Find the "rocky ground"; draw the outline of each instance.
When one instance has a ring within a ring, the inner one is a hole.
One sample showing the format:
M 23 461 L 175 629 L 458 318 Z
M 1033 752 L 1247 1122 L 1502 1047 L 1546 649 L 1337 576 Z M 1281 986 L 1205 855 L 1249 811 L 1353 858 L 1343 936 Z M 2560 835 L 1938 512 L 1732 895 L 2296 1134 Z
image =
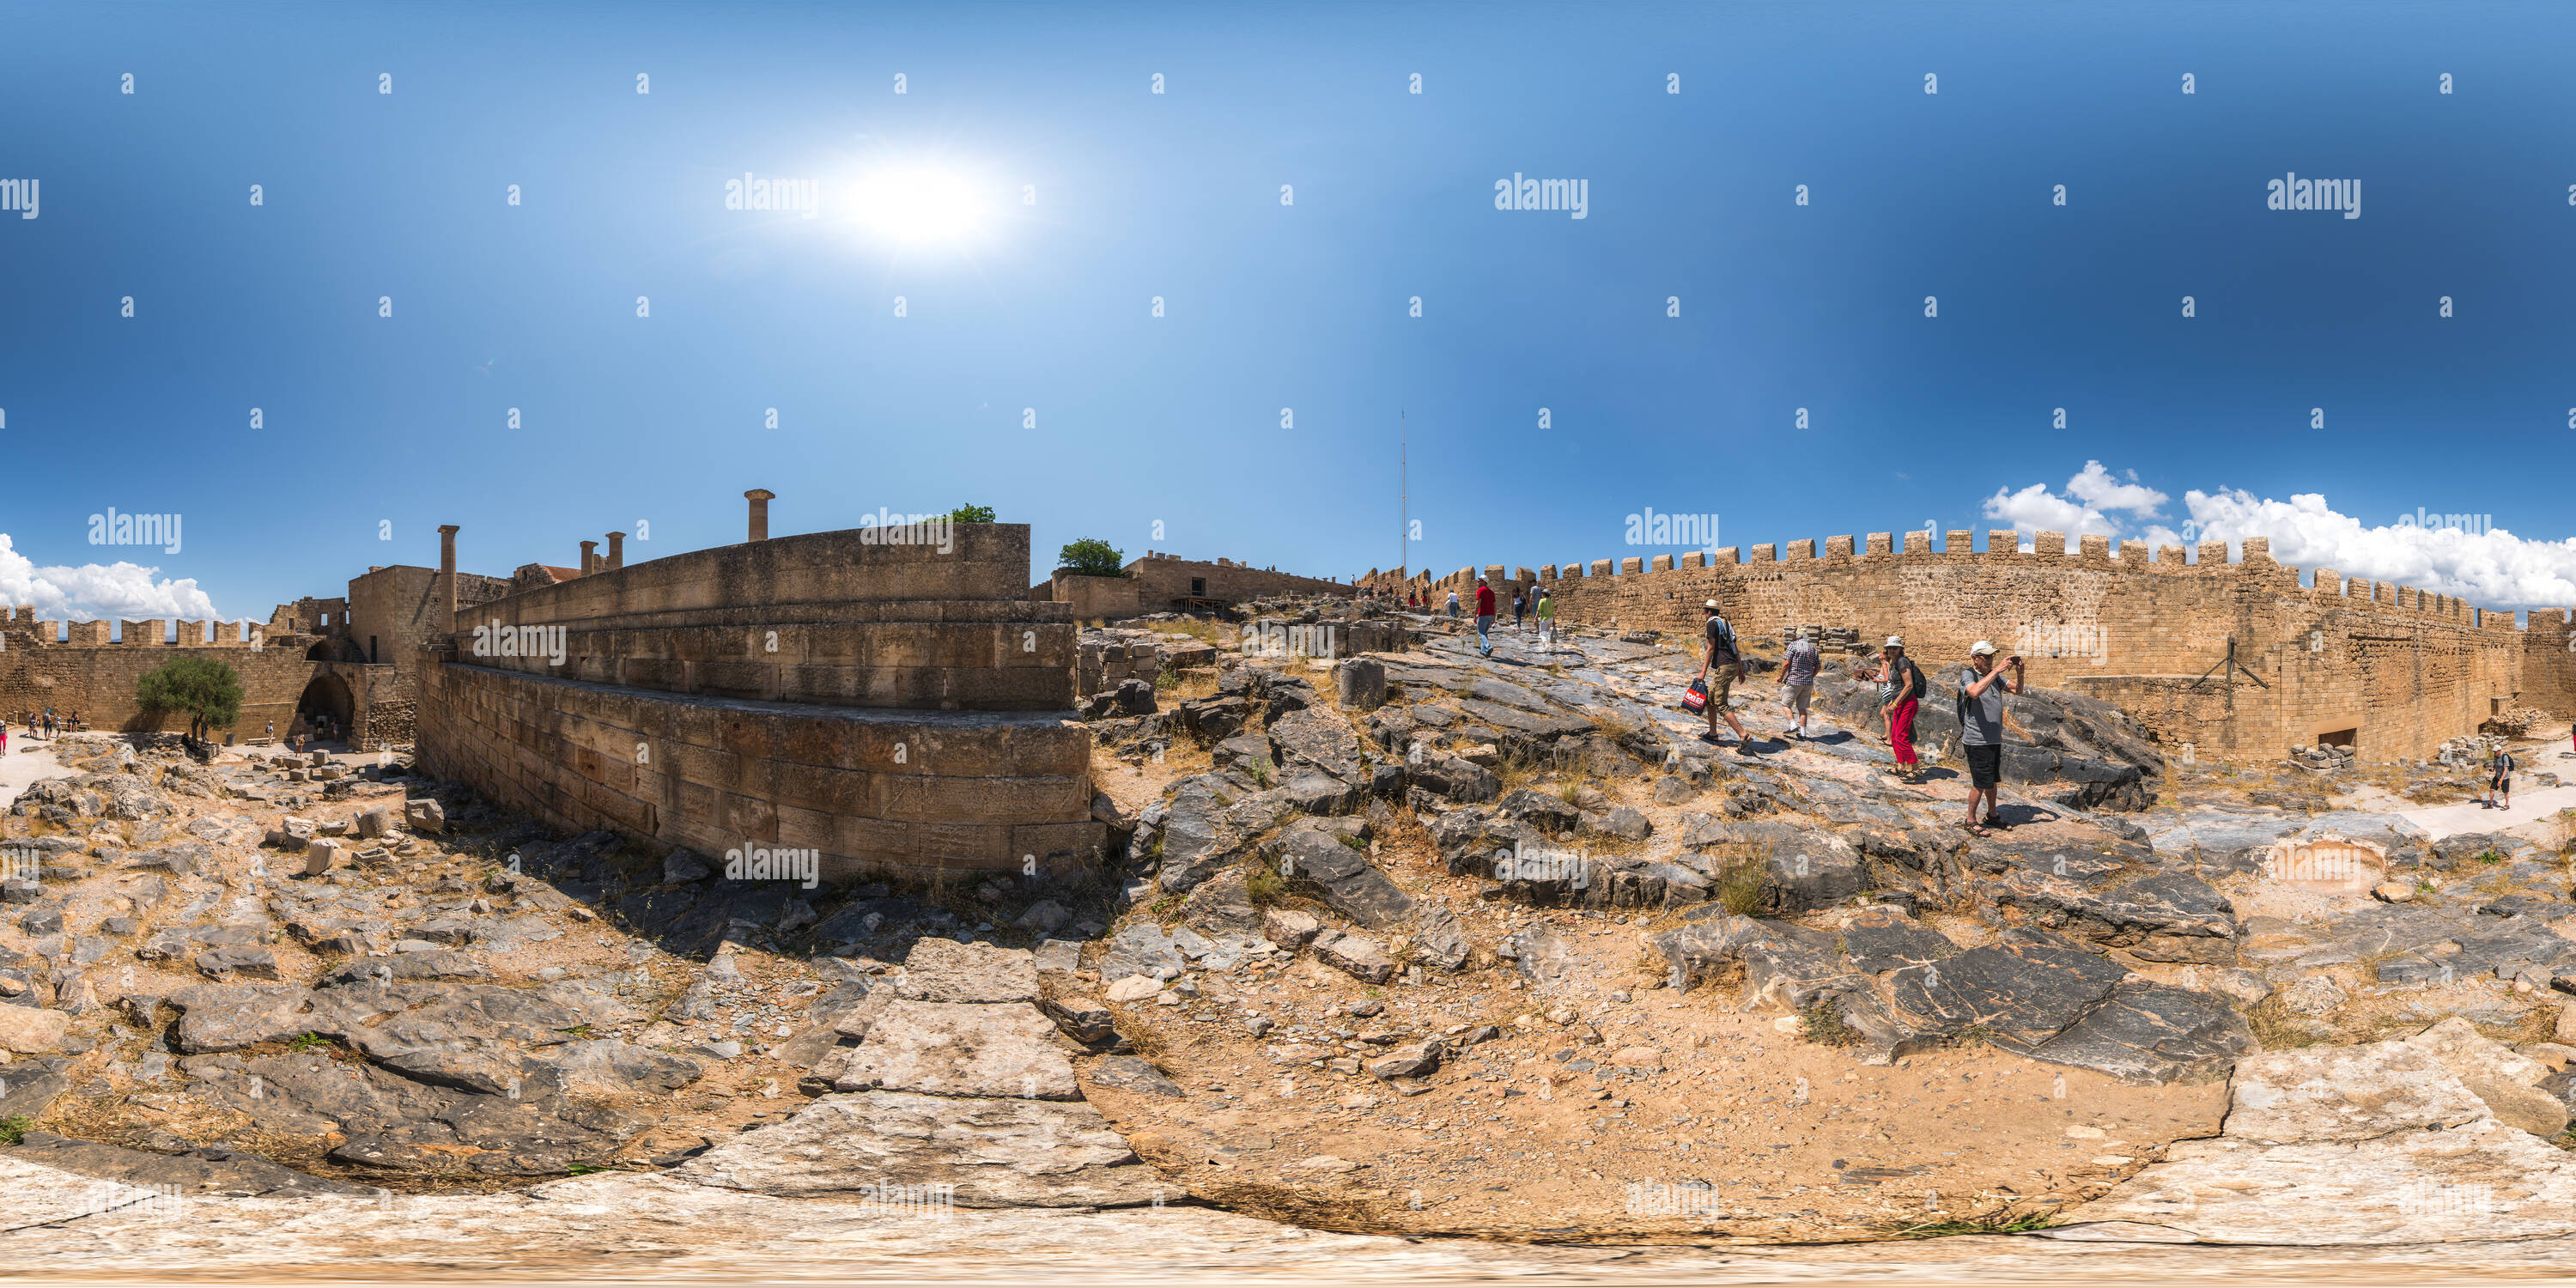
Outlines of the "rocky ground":
M 52 1247 L 106 1268 L 159 1201 L 199 1203 L 208 1258 L 252 1256 L 262 1212 L 333 1212 L 313 1236 L 414 1239 L 426 1213 L 472 1211 L 499 1264 L 571 1213 L 623 1210 L 600 1240 L 654 1263 L 652 1221 L 703 1222 L 752 1247 L 734 1204 L 786 1203 L 822 1228 L 952 1252 L 964 1226 L 920 1224 L 924 1197 L 1000 1246 L 1129 1239 L 1285 1249 L 1283 1223 L 1376 1238 L 1463 1235 L 1543 1245 L 1811 1243 L 2002 1228 L 2210 1242 L 2369 1242 L 2576 1235 L 2561 1169 L 2576 1074 L 2576 945 L 2563 819 L 2464 833 L 2414 821 L 2463 798 L 2471 763 L 2362 768 L 2328 753 L 2265 765 L 2177 764 L 2116 710 L 2065 694 L 2012 699 L 2004 831 L 1971 836 L 1954 761 L 1912 786 L 1892 779 L 1867 689 L 1830 667 L 1810 739 L 1790 739 L 1765 666 L 1736 695 L 1754 744 L 1713 746 L 1674 704 L 1692 661 L 1651 635 L 1504 636 L 1489 659 L 1441 619 L 1378 616 L 1359 633 L 1391 650 L 1336 666 L 1266 648 L 1315 612 L 1286 602 L 1240 628 L 1189 619 L 1126 624 L 1186 665 L 1108 686 L 1087 708 L 1113 855 L 1093 878 L 830 890 L 727 873 L 725 858 L 549 835 L 381 757 L 312 759 L 95 734 L 22 749 L 59 765 L 9 806 L 0 994 L 0 1162 L 61 1210 L 22 1211 L 0 1262 L 41 1266 Z M 2551 790 L 2564 728 L 2522 727 L 2525 791 Z M 1015 1234 L 1032 1210 L 1083 1223 Z M 1925 741 L 1951 732 L 1936 693 Z

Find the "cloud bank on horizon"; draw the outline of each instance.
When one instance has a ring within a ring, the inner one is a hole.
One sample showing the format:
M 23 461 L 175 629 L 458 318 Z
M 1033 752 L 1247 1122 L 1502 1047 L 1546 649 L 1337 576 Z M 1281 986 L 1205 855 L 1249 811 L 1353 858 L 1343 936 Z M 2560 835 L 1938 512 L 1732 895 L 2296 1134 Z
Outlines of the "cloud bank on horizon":
M 154 579 L 159 569 L 126 562 L 40 567 L 16 551 L 10 536 L 0 532 L 0 604 L 33 605 L 38 619 L 83 620 L 151 619 L 223 620 L 195 579 Z
M 2296 493 L 2286 501 L 2257 497 L 2243 489 L 2189 490 L 2181 500 L 2187 514 L 2180 530 L 2165 523 L 2170 496 L 2138 482 L 2134 470 L 2116 474 L 2090 459 L 2060 490 L 2036 483 L 2016 491 L 2003 487 L 1982 503 L 1986 518 L 2009 521 L 2022 532 L 2051 531 L 2141 540 L 2152 546 L 2222 539 L 2234 546 L 2247 537 L 2267 537 L 2275 560 L 2307 569 L 2329 567 L 2346 576 L 2386 581 L 2462 598 L 2475 606 L 2498 609 L 2540 609 L 2576 606 L 2576 538 L 2552 542 L 2518 537 L 2481 515 L 2412 515 L 2376 528 L 2332 509 L 2323 493 Z

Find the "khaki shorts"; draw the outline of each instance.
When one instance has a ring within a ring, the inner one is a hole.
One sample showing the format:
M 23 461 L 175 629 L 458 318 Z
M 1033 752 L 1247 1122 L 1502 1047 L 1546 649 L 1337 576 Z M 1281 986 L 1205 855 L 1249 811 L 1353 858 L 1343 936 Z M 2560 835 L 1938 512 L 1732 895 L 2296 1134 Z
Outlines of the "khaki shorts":
M 1711 711 L 1723 706 L 1730 694 L 1732 685 L 1741 675 L 1741 664 L 1730 663 L 1717 666 L 1711 669 L 1705 680 Z

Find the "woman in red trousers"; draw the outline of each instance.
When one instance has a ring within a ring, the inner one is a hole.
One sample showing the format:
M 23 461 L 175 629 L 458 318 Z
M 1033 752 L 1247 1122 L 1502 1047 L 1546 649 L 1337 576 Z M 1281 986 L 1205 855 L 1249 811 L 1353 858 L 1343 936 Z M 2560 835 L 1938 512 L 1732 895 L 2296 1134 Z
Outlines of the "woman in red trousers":
M 1890 636 L 1882 647 L 1882 665 L 1872 678 L 1877 680 L 1878 695 L 1886 720 L 1890 747 L 1897 765 L 1896 778 L 1908 782 L 1920 782 L 1920 768 L 1913 740 L 1913 726 L 1927 685 L 1922 672 L 1906 655 L 1902 637 Z

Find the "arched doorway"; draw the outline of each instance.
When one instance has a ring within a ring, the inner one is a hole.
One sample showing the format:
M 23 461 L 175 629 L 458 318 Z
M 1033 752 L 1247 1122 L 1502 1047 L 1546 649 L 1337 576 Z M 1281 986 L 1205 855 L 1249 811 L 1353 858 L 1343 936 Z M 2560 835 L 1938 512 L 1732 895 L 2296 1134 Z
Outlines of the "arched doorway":
M 354 696 L 346 680 L 332 672 L 324 671 L 309 681 L 298 701 L 297 712 L 300 727 L 307 732 L 319 730 L 326 720 L 344 736 L 353 726 L 356 706 Z

